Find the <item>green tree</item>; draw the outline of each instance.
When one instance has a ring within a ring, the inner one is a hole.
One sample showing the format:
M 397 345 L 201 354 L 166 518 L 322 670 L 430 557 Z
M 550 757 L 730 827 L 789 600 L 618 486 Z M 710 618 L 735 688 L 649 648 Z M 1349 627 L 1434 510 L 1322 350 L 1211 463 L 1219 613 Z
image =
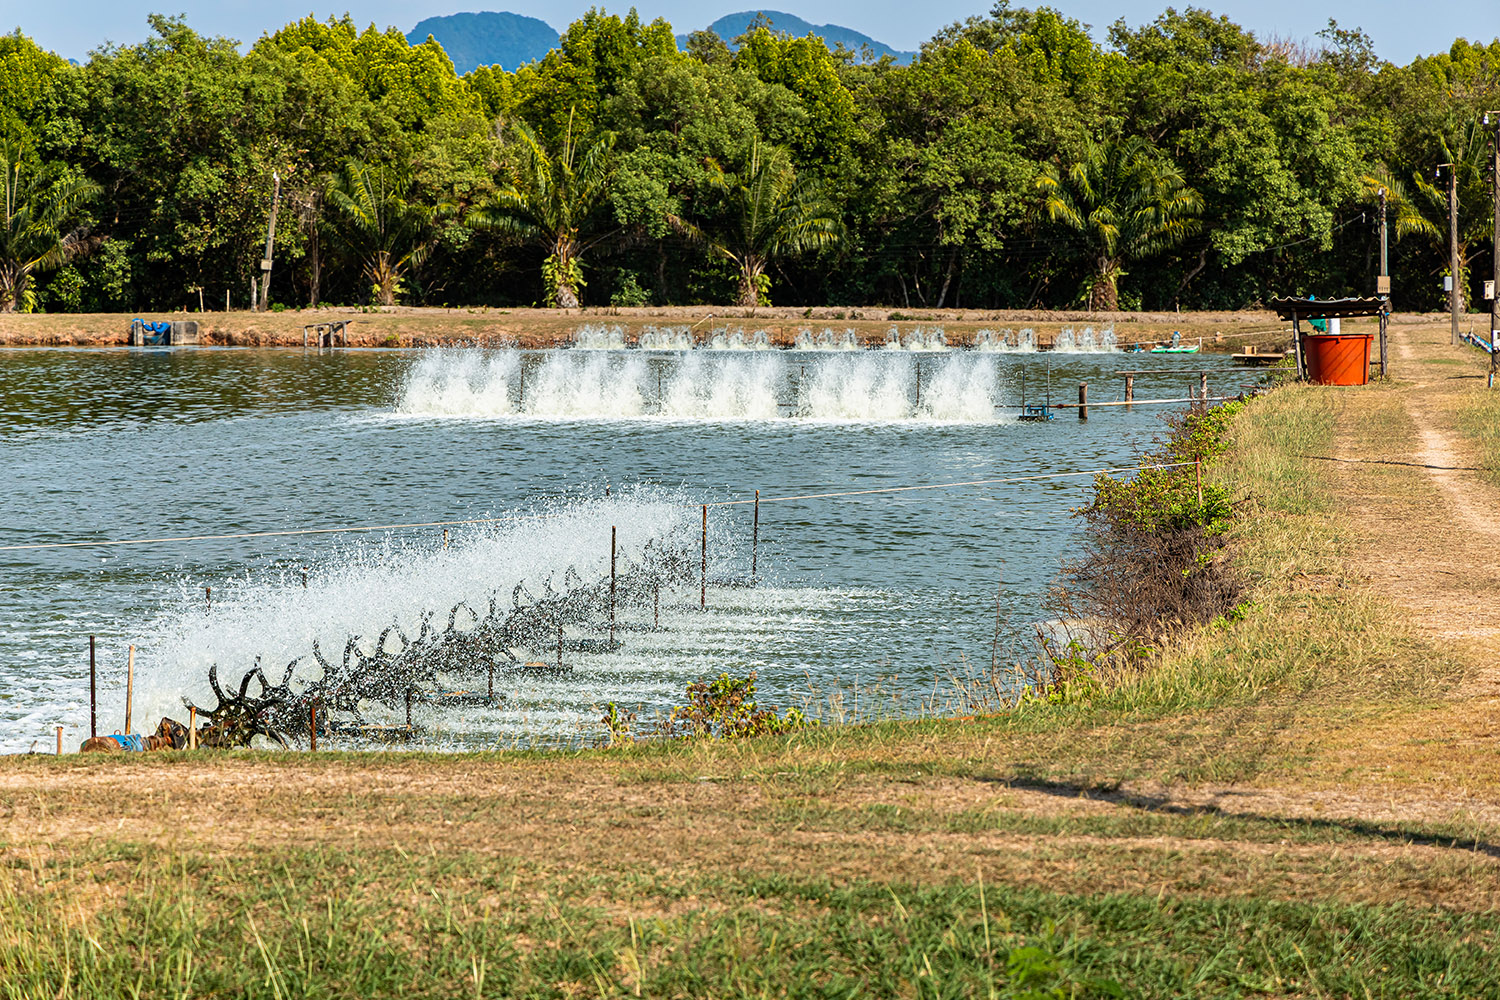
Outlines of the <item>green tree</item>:
M 571 126 L 565 130 L 557 154 L 550 153 L 530 128 L 522 124 L 515 129 L 521 144 L 521 156 L 511 183 L 497 191 L 476 215 L 478 223 L 540 244 L 550 252 L 542 267 L 548 305 L 569 309 L 579 306 L 579 293 L 586 284 L 582 271 L 582 255 L 592 244 L 583 240 L 589 218 L 606 198 L 612 177 L 615 135 L 604 133 L 585 146 L 575 139 Z
M 402 291 L 402 281 L 412 268 L 419 267 L 433 248 L 437 232 L 436 221 L 450 210 L 447 205 L 429 206 L 413 200 L 411 175 L 401 170 L 349 160 L 325 195 L 337 237 L 357 261 L 378 305 L 393 306 Z
M 78 251 L 81 245 L 81 233 L 65 229 L 69 218 L 80 206 L 98 193 L 97 184 L 75 176 L 66 176 L 47 184 L 43 184 L 36 171 L 20 157 L 10 141 L 0 140 L 0 237 L 0 312 L 31 311 L 36 299 L 30 287 L 32 275 L 59 267 Z
M 680 231 L 705 245 L 711 253 L 733 264 L 739 272 L 737 305 L 756 308 L 768 294 L 770 283 L 766 268 L 776 258 L 830 246 L 840 238 L 843 229 L 814 182 L 797 176 L 784 150 L 774 147 L 764 152 L 757 142 L 743 170 L 737 174 L 718 173 L 715 185 L 725 196 L 725 211 L 712 221 L 696 224 L 674 215 L 670 221 Z
M 1127 262 L 1151 256 L 1177 245 L 1198 229 L 1202 200 L 1170 162 L 1163 160 L 1149 144 L 1135 136 L 1087 143 L 1080 158 L 1066 168 L 1055 162 L 1045 164 L 1035 183 L 1045 216 L 1082 236 L 1092 259 L 1093 270 L 1087 285 L 1088 307 L 1092 310 L 1114 310 L 1118 304 L 1118 283 Z
M 1458 245 L 1460 308 L 1467 312 L 1471 305 L 1470 262 L 1484 252 L 1486 242 L 1492 242 L 1493 224 L 1490 172 L 1490 151 L 1486 129 L 1473 120 L 1452 135 L 1439 136 L 1437 157 L 1453 166 L 1435 170 L 1431 167 L 1412 171 L 1409 185 L 1382 164 L 1361 178 L 1366 200 L 1375 201 L 1381 188 L 1385 188 L 1397 240 L 1414 235 L 1425 241 L 1431 256 L 1441 261 L 1440 272 L 1449 273 L 1449 215 L 1447 169 L 1456 173 L 1458 204 Z M 1425 298 L 1433 295 L 1436 286 L 1429 284 Z

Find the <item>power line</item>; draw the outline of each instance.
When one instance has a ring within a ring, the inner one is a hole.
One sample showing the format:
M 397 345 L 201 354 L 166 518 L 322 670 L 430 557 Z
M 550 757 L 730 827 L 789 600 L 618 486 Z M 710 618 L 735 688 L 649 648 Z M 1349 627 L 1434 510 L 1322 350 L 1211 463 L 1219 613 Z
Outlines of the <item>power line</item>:
M 160 537 L 135 539 L 34 543 L 0 546 L 0 551 L 26 551 L 89 547 L 111 547 L 188 542 L 368 532 L 500 523 L 542 519 L 560 516 L 555 513 L 376 525 L 345 526 L 204 535 Z M 1032 482 L 1180 467 L 1195 464 L 1190 462 L 1178 462 L 1029 475 L 948 483 L 878 488 L 752 499 L 723 501 L 686 505 L 692 507 L 717 507 L 886 494 Z

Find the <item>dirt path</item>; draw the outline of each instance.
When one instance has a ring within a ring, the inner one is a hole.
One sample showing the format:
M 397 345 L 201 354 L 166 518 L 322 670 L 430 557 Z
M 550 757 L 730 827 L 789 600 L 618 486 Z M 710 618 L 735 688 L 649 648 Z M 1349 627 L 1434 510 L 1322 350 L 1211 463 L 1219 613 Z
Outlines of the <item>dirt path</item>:
M 1500 593 L 1500 491 L 1487 476 L 1474 449 L 1464 438 L 1457 423 L 1465 397 L 1484 388 L 1477 354 L 1467 348 L 1452 348 L 1446 328 L 1392 328 L 1393 386 L 1385 391 L 1385 422 L 1373 424 L 1347 411 L 1339 426 L 1338 454 L 1351 462 L 1407 463 L 1386 465 L 1380 478 L 1352 473 L 1345 476 L 1350 502 L 1363 511 L 1360 550 L 1353 554 L 1355 562 L 1366 568 L 1373 583 L 1410 612 L 1417 630 L 1472 661 L 1474 672 L 1462 690 L 1466 697 L 1500 698 L 1500 659 L 1490 647 L 1500 631 L 1492 596 Z

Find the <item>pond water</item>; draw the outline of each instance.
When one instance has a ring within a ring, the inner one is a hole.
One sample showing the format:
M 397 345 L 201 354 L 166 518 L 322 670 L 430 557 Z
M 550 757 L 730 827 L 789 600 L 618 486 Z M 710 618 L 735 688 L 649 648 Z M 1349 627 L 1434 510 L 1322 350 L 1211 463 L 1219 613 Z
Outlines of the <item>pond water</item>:
M 0 751 L 50 747 L 55 724 L 73 747 L 88 730 L 88 636 L 97 635 L 101 733 L 121 727 L 127 646 L 136 646 L 136 729 L 184 714 L 182 698 L 212 706 L 207 666 L 232 683 L 258 661 L 271 668 L 396 624 L 415 636 L 422 615 L 499 602 L 608 576 L 611 527 L 627 566 L 649 548 L 683 555 L 695 569 L 659 593 L 620 604 L 620 650 L 568 652 L 572 673 L 557 677 L 501 674 L 496 706 L 413 710 L 435 746 L 475 746 L 597 737 L 602 704 L 613 701 L 649 715 L 682 700 L 684 685 L 707 674 L 758 672 L 763 702 L 829 711 L 828 693 L 859 685 L 865 714 L 915 710 L 955 672 L 991 663 L 999 592 L 1002 647 L 1023 647 L 1078 528 L 1069 512 L 1087 499 L 1088 476 L 974 487 L 771 502 L 780 497 L 1068 472 L 1126 465 L 1161 427 L 1162 406 L 1097 409 L 1086 423 L 1065 409 L 1049 424 L 1017 422 L 1018 401 L 1072 400 L 1085 380 L 1093 402 L 1122 398 L 1121 371 L 1139 369 L 1137 399 L 1185 396 L 1205 367 L 1215 394 L 1248 380 L 1222 357 L 1083 352 L 767 350 L 738 350 L 376 351 L 8 349 L 0 356 L 0 546 L 271 532 L 342 526 L 495 519 L 442 527 L 0 551 Z M 715 507 L 710 513 L 708 611 L 698 611 L 699 503 L 750 499 L 762 492 L 755 585 L 750 581 L 752 506 Z M 366 718 L 396 720 L 402 706 L 369 704 Z M 518 649 L 521 658 L 552 659 L 551 649 Z M 570 645 L 598 628 L 570 630 Z

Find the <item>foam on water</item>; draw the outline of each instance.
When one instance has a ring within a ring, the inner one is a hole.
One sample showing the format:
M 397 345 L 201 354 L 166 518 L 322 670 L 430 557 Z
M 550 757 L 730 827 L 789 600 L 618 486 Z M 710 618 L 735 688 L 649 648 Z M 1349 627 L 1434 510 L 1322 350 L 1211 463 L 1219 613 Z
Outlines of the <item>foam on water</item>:
M 998 363 L 984 352 L 951 352 L 925 363 L 912 352 L 852 352 L 835 350 L 799 361 L 792 355 L 766 351 L 690 351 L 652 358 L 641 353 L 552 351 L 522 357 L 518 351 L 498 351 L 487 358 L 472 350 L 425 352 L 406 376 L 393 413 L 404 417 L 563 420 L 622 420 L 767 421 L 801 419 L 828 422 L 992 422 L 1005 398 Z

